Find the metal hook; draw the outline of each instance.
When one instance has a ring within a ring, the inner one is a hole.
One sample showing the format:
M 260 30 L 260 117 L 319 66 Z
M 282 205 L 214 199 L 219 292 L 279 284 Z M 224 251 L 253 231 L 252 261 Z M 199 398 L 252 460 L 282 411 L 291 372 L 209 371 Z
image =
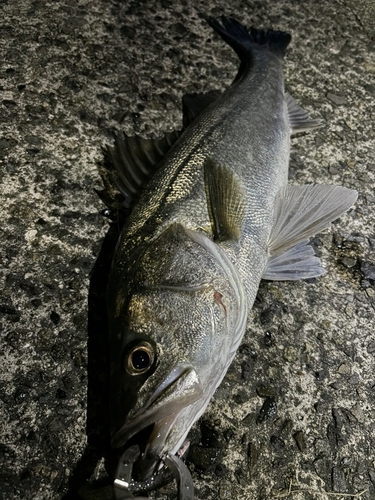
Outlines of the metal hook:
M 134 490 L 137 483 L 133 480 L 131 476 L 134 463 L 140 456 L 140 452 L 138 444 L 129 448 L 124 452 L 119 461 L 116 472 L 116 477 L 113 484 L 114 490 L 114 496 L 116 500 L 127 500 L 131 499 L 144 500 L 148 500 L 147 497 L 136 497 L 131 493 L 130 489 Z M 194 488 L 192 478 L 189 470 L 183 461 L 175 455 L 169 454 L 161 459 L 173 475 L 177 482 L 179 500 L 194 500 Z

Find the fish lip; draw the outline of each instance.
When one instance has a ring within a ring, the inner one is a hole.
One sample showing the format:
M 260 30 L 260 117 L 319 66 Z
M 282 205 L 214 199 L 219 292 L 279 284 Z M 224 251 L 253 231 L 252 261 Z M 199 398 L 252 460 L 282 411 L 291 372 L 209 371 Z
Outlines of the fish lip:
M 155 425 L 147 443 L 148 449 L 155 452 L 162 448 L 175 421 L 179 415 L 189 406 L 201 398 L 203 394 L 203 389 L 197 373 L 193 366 L 189 363 L 185 362 L 179 362 L 153 393 L 148 402 L 147 406 L 143 408 L 132 418 L 126 421 L 122 427 L 116 432 L 112 438 L 111 443 L 112 447 L 119 448 L 125 445 L 134 436 L 147 427 Z M 158 428 L 157 437 L 153 436 L 155 428 Z M 177 398 L 176 394 L 181 394 Z
M 157 422 L 163 418 L 157 415 L 157 410 L 150 409 L 143 414 L 138 416 L 131 420 L 125 423 L 123 427 L 112 437 L 111 444 L 113 448 L 119 448 L 126 445 L 127 442 L 134 436 L 151 425 L 155 425 Z

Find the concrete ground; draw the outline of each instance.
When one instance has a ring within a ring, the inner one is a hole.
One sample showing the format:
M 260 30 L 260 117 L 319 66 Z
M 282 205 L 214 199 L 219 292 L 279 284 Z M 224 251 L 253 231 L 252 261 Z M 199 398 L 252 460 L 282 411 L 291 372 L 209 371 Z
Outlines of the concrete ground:
M 290 183 L 334 183 L 359 190 L 357 206 L 312 242 L 329 273 L 320 279 L 294 283 L 262 283 L 242 345 L 235 360 L 202 419 L 193 429 L 188 460 L 198 499 L 268 500 L 276 497 L 296 500 L 375 499 L 375 328 L 375 220 L 375 82 L 374 3 L 343 0 L 265 1 L 78 0 L 52 1 L 11 0 L 2 3 L 0 175 L 1 261 L 0 338 L 0 401 L 1 443 L 0 494 L 5 500 L 30 499 L 109 498 L 99 487 L 108 484 L 106 473 L 111 467 L 108 437 L 107 358 L 104 292 L 110 252 L 116 239 L 117 227 L 110 228 L 108 211 L 94 189 L 102 190 L 103 146 L 110 144 L 112 130 L 152 137 L 180 127 L 182 94 L 227 88 L 236 73 L 237 58 L 204 21 L 205 16 L 229 15 L 249 26 L 271 27 L 292 33 L 292 42 L 285 61 L 285 86 L 295 99 L 325 124 L 318 132 L 293 138 L 290 166 Z M 153 498 L 176 498 L 173 484 L 151 494 Z

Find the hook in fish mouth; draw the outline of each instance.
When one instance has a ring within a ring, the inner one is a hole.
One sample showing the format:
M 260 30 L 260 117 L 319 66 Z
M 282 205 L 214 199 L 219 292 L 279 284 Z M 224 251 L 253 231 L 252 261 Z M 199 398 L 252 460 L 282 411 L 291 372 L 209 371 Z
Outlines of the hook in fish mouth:
M 136 445 L 129 448 L 124 452 L 119 461 L 114 482 L 114 495 L 116 499 L 121 500 L 125 498 L 132 498 L 132 492 L 148 491 L 159 485 L 153 483 L 153 478 L 149 481 L 143 484 L 135 482 L 132 478 L 132 469 L 136 459 L 140 456 L 139 447 Z M 193 500 L 194 496 L 194 487 L 191 475 L 189 470 L 180 458 L 168 452 L 163 458 L 159 457 L 177 481 L 178 491 L 178 496 L 179 500 Z M 140 500 L 147 500 L 146 497 L 136 497 Z
M 130 441 L 137 443 L 137 437 L 141 442 L 145 441 L 144 451 L 134 463 L 133 472 L 133 477 L 139 480 L 145 480 L 151 477 L 160 462 L 162 456 L 169 452 L 175 453 L 180 442 L 167 442 L 177 418 L 185 411 L 188 406 L 202 398 L 203 392 L 202 386 L 197 373 L 193 366 L 185 362 L 179 362 L 152 395 L 146 407 L 141 409 L 133 418 L 126 422 L 112 438 L 112 446 L 116 448 L 124 446 Z

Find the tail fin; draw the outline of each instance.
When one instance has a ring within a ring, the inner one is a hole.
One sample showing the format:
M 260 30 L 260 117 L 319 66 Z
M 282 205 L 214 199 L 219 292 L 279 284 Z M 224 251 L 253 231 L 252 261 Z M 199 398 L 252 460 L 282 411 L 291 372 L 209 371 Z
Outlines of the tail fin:
M 263 46 L 280 57 L 283 58 L 291 39 L 291 35 L 281 31 L 270 30 L 266 31 L 253 28 L 249 31 L 241 24 L 232 18 L 228 18 L 224 17 L 220 17 L 221 25 L 217 19 L 211 18 L 207 19 L 208 24 L 234 49 L 241 60 L 249 59 L 251 53 L 251 49 L 255 46 Z

